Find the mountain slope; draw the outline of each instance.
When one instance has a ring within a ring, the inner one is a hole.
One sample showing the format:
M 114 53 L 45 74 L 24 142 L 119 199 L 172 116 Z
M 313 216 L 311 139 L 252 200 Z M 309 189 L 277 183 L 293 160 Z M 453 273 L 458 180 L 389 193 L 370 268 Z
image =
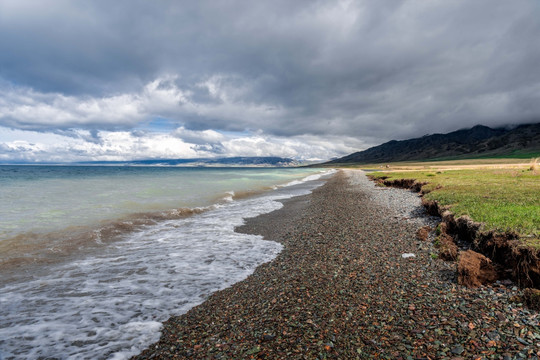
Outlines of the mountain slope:
M 521 125 L 511 130 L 501 129 L 493 129 L 482 125 L 478 125 L 470 129 L 464 129 L 445 134 L 426 135 L 420 138 L 398 141 L 394 140 L 326 163 L 327 164 L 350 163 L 375 163 L 420 160 L 431 160 L 449 158 L 455 158 L 514 156 L 521 154 L 540 154 L 540 123 L 533 124 Z

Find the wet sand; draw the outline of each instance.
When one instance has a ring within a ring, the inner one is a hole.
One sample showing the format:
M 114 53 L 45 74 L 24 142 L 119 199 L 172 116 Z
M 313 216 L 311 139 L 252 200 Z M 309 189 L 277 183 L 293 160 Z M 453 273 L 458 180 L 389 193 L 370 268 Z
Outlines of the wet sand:
M 284 245 L 284 250 L 271 262 L 262 265 L 247 279 L 212 295 L 203 303 L 181 316 L 171 318 L 164 325 L 162 339 L 135 358 L 172 359 L 177 358 L 210 359 L 369 359 L 376 358 L 399 359 L 492 358 L 496 359 L 535 358 L 540 348 L 539 314 L 509 300 L 517 293 L 511 284 L 469 289 L 458 286 L 455 280 L 455 265 L 432 257 L 436 252 L 431 242 L 415 239 L 416 230 L 431 219 L 416 217 L 421 210 L 419 197 L 405 190 L 376 188 L 361 172 L 343 170 L 310 195 L 287 200 L 283 209 L 247 221 L 238 231 L 261 234 Z M 416 257 L 402 258 L 403 253 L 413 253 Z

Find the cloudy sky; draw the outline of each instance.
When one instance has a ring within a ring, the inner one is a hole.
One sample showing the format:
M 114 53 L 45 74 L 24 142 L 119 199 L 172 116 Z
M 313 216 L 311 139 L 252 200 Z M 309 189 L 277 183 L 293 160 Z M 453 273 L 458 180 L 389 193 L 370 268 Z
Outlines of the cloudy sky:
M 451 131 L 480 124 L 498 126 L 535 122 L 540 120 L 540 4 L 539 0 L 422 0 L 332 1 L 296 0 L 248 1 L 222 0 L 172 1 L 103 0 L 82 1 L 60 0 L 0 0 L 0 161 L 64 161 L 268 155 L 308 159 L 325 159 L 345 155 L 386 141 Z

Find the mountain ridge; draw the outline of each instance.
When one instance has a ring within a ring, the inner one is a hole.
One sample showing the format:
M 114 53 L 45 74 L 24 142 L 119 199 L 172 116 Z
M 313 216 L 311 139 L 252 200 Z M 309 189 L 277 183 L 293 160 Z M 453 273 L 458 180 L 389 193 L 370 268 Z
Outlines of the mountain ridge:
M 96 163 L 109 165 L 113 164 L 139 166 L 180 166 L 203 167 L 239 166 L 270 167 L 286 167 L 297 166 L 298 162 L 289 158 L 266 156 L 255 157 L 231 157 L 209 158 L 177 159 L 152 159 L 125 161 L 113 162 L 96 162 L 78 163 L 81 164 L 96 164 Z
M 520 125 L 511 129 L 501 128 L 492 128 L 482 125 L 477 125 L 468 129 L 462 129 L 445 134 L 434 134 L 406 140 L 392 140 L 383 144 L 324 163 L 326 165 L 360 163 L 378 163 L 404 161 L 442 160 L 446 158 L 451 159 L 478 157 L 488 157 L 515 156 L 521 154 L 540 154 L 540 122 Z
M 196 158 L 188 159 L 184 158 L 172 159 L 149 159 L 131 160 L 109 161 L 89 161 L 67 162 L 23 162 L 1 163 L 3 165 L 69 165 L 82 166 L 86 165 L 91 166 L 168 166 L 172 167 L 176 166 L 197 167 L 294 167 L 299 165 L 299 161 L 293 159 L 273 156 L 255 156 L 251 157 L 248 156 L 244 157 L 230 157 L 208 158 Z

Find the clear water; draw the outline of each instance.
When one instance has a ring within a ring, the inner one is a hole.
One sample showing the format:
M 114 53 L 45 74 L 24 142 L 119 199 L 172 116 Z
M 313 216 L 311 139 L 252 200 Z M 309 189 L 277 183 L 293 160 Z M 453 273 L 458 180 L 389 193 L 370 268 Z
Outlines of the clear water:
M 281 245 L 257 236 L 234 233 L 234 227 L 243 224 L 243 219 L 275 210 L 282 206 L 277 200 L 308 193 L 322 182 L 320 169 L 259 169 L 84 167 L 26 167 L 0 166 L 0 335 L 0 358 L 125 359 L 159 339 L 161 323 L 172 315 L 177 315 L 202 302 L 211 293 L 245 278 L 261 263 L 271 260 L 281 249 Z

